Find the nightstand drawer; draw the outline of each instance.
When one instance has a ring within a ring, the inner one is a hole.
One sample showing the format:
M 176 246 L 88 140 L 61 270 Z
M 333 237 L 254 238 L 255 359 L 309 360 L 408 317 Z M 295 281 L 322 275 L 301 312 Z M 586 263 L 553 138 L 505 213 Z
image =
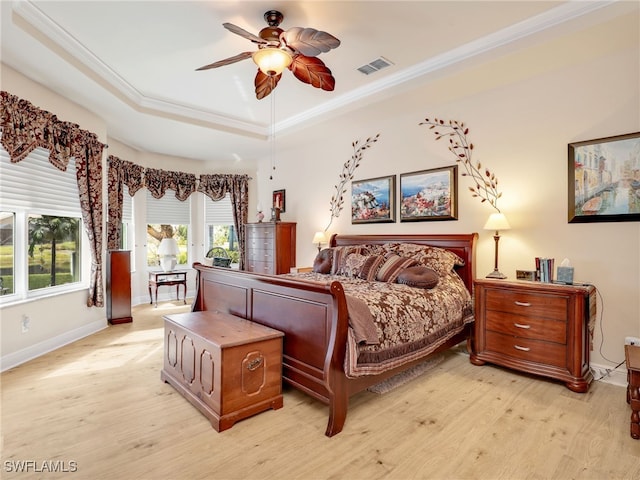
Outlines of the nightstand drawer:
M 509 290 L 487 289 L 486 296 L 486 309 L 489 311 L 498 311 L 520 315 L 542 317 L 566 322 L 568 315 L 568 298 L 564 296 L 549 295 L 540 293 L 533 293 L 526 291 L 515 291 Z
M 555 343 L 516 337 L 488 331 L 486 334 L 486 344 L 487 350 L 524 360 L 549 365 L 553 365 L 559 367 L 566 367 L 566 347 Z
M 488 330 L 523 338 L 543 340 L 557 343 L 562 345 L 566 345 L 567 337 L 567 321 L 550 320 L 534 317 L 528 317 L 496 311 L 488 311 L 486 315 L 486 328 Z

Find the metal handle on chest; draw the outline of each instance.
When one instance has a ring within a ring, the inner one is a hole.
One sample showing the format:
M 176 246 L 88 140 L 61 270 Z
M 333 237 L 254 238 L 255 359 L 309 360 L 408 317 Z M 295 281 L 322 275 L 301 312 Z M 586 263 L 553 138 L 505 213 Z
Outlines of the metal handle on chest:
M 257 369 L 262 365 L 263 361 L 263 357 L 259 357 L 254 359 L 247 363 L 247 368 L 249 371 L 253 371 Z

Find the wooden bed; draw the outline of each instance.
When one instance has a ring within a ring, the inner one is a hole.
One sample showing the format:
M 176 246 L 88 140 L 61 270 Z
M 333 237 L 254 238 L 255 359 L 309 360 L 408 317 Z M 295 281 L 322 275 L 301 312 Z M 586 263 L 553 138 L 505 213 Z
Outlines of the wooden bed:
M 317 284 L 279 276 L 259 274 L 208 266 L 197 263 L 193 266 L 198 272 L 196 296 L 192 311 L 214 310 L 239 316 L 284 332 L 283 361 L 283 381 L 329 405 L 329 419 L 325 434 L 331 437 L 342 430 L 345 422 L 349 397 L 409 368 L 436 353 L 448 349 L 469 338 L 469 325 L 460 333 L 452 337 L 430 354 L 381 374 L 350 378 L 345 375 L 344 368 L 349 322 L 344 288 L 338 280 L 326 285 Z M 475 272 L 475 245 L 477 233 L 468 234 L 436 235 L 333 235 L 330 246 L 365 245 L 399 242 L 434 246 L 450 250 L 464 260 L 465 265 L 455 269 L 471 294 Z

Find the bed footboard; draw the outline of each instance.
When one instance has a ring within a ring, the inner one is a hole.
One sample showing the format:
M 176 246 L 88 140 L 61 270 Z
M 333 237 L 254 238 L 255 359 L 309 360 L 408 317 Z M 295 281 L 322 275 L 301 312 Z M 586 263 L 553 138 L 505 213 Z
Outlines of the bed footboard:
M 283 353 L 283 380 L 293 386 L 329 405 L 329 421 L 325 435 L 332 436 L 341 431 L 346 417 L 348 398 L 343 369 L 348 327 L 348 317 L 345 297 L 341 284 L 336 282 L 326 285 L 207 266 L 197 263 L 193 266 L 198 272 L 196 297 L 192 309 L 196 311 L 208 310 L 229 313 L 284 332 Z

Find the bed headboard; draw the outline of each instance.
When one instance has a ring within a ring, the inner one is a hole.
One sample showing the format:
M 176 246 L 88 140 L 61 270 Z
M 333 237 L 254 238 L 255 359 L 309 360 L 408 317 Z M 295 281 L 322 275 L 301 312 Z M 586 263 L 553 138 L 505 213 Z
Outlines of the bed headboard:
M 396 234 L 374 235 L 341 235 L 335 234 L 331 236 L 330 246 L 337 246 L 394 243 L 410 243 L 433 246 L 445 249 L 453 252 L 465 261 L 465 265 L 456 268 L 456 271 L 462 279 L 470 293 L 473 292 L 473 282 L 475 278 L 475 244 L 478 237 L 477 233 L 469 234 Z

